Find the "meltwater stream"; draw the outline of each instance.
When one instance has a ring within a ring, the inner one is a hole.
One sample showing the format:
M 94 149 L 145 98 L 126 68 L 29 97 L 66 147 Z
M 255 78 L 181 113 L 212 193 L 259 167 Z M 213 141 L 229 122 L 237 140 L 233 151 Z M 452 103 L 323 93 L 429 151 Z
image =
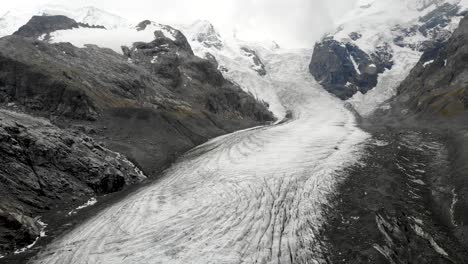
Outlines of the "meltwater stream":
M 189 153 L 165 173 L 162 180 L 144 188 L 137 193 L 112 206 L 54 242 L 39 256 L 35 263 L 53 264 L 76 263 L 217 263 L 320 263 L 317 231 L 321 222 L 321 205 L 327 202 L 327 194 L 333 192 L 339 171 L 350 163 L 357 161 L 362 144 L 369 136 L 357 127 L 354 117 L 344 106 L 342 102 L 326 93 L 313 79 L 307 71 L 311 50 L 302 50 L 270 54 L 266 60 L 272 91 L 277 93 L 284 107 L 293 112 L 293 118 L 283 123 L 242 131 L 215 139 Z

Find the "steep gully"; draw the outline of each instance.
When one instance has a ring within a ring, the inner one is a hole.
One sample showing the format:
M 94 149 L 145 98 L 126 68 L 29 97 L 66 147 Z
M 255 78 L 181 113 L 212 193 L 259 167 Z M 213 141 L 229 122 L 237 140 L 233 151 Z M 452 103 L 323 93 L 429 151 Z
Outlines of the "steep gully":
M 369 135 L 358 128 L 353 114 L 347 110 L 343 102 L 331 96 L 320 87 L 306 71 L 310 58 L 310 49 L 269 55 L 265 60 L 270 80 L 283 105 L 293 113 L 291 118 L 272 126 L 254 128 L 215 139 L 185 155 L 179 162 L 165 172 L 162 180 L 144 188 L 138 192 L 108 208 L 51 244 L 32 262 L 37 263 L 303 263 L 322 260 L 319 235 L 323 213 L 323 205 L 328 203 L 328 196 L 333 192 L 342 169 L 358 161 L 365 144 L 370 142 Z

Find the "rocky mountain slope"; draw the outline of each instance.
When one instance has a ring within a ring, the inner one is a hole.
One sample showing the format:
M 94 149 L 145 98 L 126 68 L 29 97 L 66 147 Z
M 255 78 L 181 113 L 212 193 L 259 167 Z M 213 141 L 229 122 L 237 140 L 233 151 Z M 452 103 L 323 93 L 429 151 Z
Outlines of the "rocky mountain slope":
M 408 111 L 404 111 L 409 115 L 416 113 L 432 117 L 436 116 L 455 117 L 465 115 L 468 105 L 466 101 L 468 81 L 466 61 L 468 57 L 467 46 L 468 48 L 468 19 L 466 16 L 461 22 L 458 28 L 449 40 L 426 51 L 408 76 L 401 84 L 398 89 L 397 102 L 408 107 Z
M 231 81 L 225 79 L 216 62 L 195 56 L 185 36 L 177 29 L 145 20 L 136 27 L 108 28 L 104 26 L 80 22 L 62 15 L 34 16 L 12 35 L 0 38 L 0 104 L 2 108 L 50 119 L 54 124 L 22 114 L 2 112 L 2 121 L 4 152 L 0 156 L 9 165 L 1 167 L 3 181 L 0 186 L 8 198 L 0 201 L 1 216 L 0 227 L 5 235 L 0 238 L 0 254 L 18 250 L 34 241 L 41 230 L 37 217 L 51 208 L 80 199 L 120 190 L 126 185 L 139 182 L 146 177 L 132 164 L 137 164 L 148 177 L 155 177 L 164 166 L 186 151 L 214 137 L 238 130 L 274 121 L 274 117 L 265 104 L 258 101 Z M 69 43 L 62 33 L 73 34 L 85 30 L 89 36 L 100 36 L 97 41 L 75 46 Z M 120 46 L 116 52 L 98 41 L 112 41 L 113 47 Z M 115 34 L 124 31 L 132 34 Z
M 122 190 L 125 185 L 141 182 L 147 177 L 131 162 L 121 155 L 106 148 L 91 138 L 76 130 L 63 130 L 53 125 L 47 120 L 4 110 L 0 110 L 0 178 L 1 201 L 0 206 L 0 253 L 19 251 L 35 241 L 43 232 L 44 225 L 38 217 L 43 213 L 64 204 L 85 199 L 92 196 L 110 193 Z
M 467 5 L 465 1 L 455 0 L 444 1 L 440 0 L 423 1 L 419 0 L 401 0 L 394 2 L 375 0 L 359 1 L 357 7 L 344 18 L 341 25 L 336 32 L 328 35 L 316 44 L 310 67 L 311 74 L 323 85 L 326 90 L 342 99 L 348 99 L 361 114 L 368 114 L 378 105 L 396 94 L 396 87 L 406 76 L 419 59 L 422 53 L 438 45 L 448 39 L 460 20 Z

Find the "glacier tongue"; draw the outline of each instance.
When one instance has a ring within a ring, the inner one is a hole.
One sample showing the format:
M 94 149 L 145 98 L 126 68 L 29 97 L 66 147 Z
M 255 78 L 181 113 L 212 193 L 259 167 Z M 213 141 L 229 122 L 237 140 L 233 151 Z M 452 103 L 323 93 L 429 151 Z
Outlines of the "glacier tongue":
M 164 174 L 163 178 L 102 212 L 51 244 L 39 257 L 35 263 L 278 263 L 321 263 L 318 232 L 322 218 L 321 206 L 327 203 L 327 195 L 333 192 L 341 169 L 358 160 L 362 144 L 369 136 L 357 127 L 354 116 L 344 107 L 344 103 L 326 93 L 313 79 L 307 71 L 311 50 L 286 51 L 264 49 L 259 52 L 268 73 L 264 78 L 264 93 L 274 94 L 278 104 L 285 109 L 291 110 L 292 118 L 285 122 L 270 126 L 253 128 L 215 139 L 191 151 Z M 246 69 L 230 68 L 231 77 L 243 85 L 256 84 L 261 80 Z M 218 60 L 229 66 L 237 66 L 240 59 L 226 52 L 227 56 L 221 52 L 216 54 Z M 228 58 L 234 62 L 227 63 Z

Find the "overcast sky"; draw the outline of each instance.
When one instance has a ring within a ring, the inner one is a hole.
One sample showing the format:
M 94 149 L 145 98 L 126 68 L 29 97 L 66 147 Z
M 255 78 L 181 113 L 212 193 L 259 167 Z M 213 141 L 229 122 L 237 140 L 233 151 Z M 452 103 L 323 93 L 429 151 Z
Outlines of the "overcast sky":
M 0 4 L 0 13 L 12 8 L 28 8 L 32 6 L 51 3 L 74 7 L 87 6 L 94 6 L 119 15 L 133 21 L 139 21 L 145 19 L 149 19 L 168 24 L 181 23 L 188 23 L 197 19 L 207 19 L 224 31 L 236 28 L 240 37 L 249 40 L 263 40 L 267 39 L 274 40 L 285 46 L 294 47 L 312 47 L 314 41 L 324 33 L 335 28 L 334 22 L 338 19 L 358 1 L 356 0 L 15 0 Z

